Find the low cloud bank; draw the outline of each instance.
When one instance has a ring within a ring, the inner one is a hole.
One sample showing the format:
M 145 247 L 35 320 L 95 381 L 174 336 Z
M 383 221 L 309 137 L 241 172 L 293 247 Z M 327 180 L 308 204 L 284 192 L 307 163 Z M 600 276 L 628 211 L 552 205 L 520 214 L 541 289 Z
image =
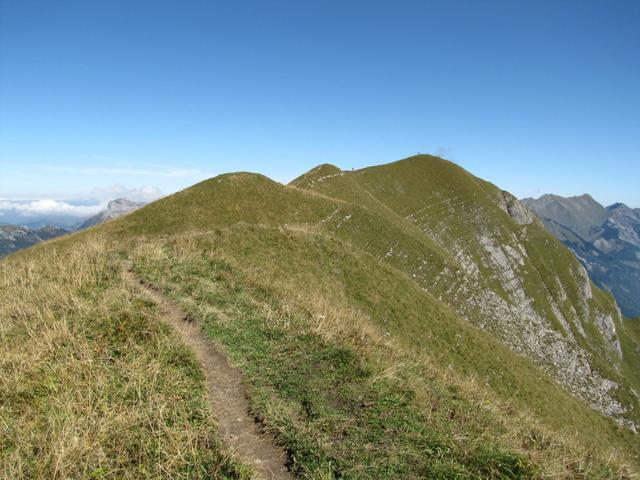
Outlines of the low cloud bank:
M 34 217 L 45 215 L 59 215 L 79 217 L 86 217 L 94 215 L 98 213 L 106 208 L 106 202 L 101 202 L 94 205 L 76 205 L 68 202 L 49 199 L 41 199 L 32 201 L 8 200 L 0 200 L 0 215 L 4 215 L 4 211 L 9 211 L 26 216 Z
M 50 198 L 30 199 L 26 200 L 20 199 L 0 198 L 0 217 L 6 218 L 11 223 L 23 224 L 35 221 L 45 221 L 53 219 L 58 219 L 53 224 L 73 224 L 78 221 L 84 220 L 106 209 L 109 201 L 119 198 L 125 198 L 132 201 L 148 203 L 162 197 L 162 193 L 158 188 L 151 186 L 145 186 L 138 188 L 130 188 L 117 184 L 104 188 L 94 188 L 88 196 L 71 200 L 58 200 Z

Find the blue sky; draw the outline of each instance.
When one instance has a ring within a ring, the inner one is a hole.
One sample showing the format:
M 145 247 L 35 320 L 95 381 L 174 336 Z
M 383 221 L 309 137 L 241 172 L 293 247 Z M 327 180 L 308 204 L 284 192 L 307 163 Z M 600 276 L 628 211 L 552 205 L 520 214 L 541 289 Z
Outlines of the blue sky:
M 640 1 L 445 1 L 441 2 L 365 1 L 128 1 L 0 0 L 0 199 L 104 199 L 118 195 L 152 198 L 157 192 L 170 193 L 210 176 L 236 170 L 257 171 L 284 182 L 320 163 L 330 162 L 347 169 L 393 161 L 421 151 L 441 154 L 519 196 L 537 196 L 546 192 L 568 195 L 588 192 L 604 204 L 620 201 L 640 208 Z

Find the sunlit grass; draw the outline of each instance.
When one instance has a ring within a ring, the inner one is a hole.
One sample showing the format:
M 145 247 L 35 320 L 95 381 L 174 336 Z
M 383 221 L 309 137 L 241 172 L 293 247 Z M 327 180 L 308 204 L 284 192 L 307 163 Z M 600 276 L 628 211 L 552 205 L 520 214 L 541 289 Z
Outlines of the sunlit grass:
M 160 319 L 158 309 L 128 287 L 121 277 L 121 262 L 107 250 L 104 243 L 78 243 L 72 248 L 56 248 L 52 245 L 0 262 L 0 477 L 9 479 L 32 478 L 193 478 L 238 478 L 238 471 L 232 459 L 221 449 L 212 415 L 204 399 L 202 374 L 192 355 L 172 334 Z

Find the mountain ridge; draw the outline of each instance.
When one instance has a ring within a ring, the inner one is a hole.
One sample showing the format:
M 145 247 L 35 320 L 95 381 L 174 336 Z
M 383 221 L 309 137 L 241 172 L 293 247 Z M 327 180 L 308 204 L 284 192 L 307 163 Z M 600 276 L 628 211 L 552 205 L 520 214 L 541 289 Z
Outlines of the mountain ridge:
M 0 258 L 25 248 L 28 248 L 41 242 L 55 238 L 69 233 L 71 231 L 53 226 L 45 226 L 35 229 L 24 226 L 19 226 L 4 224 L 0 224 Z
M 561 306 L 562 298 L 567 296 L 566 288 L 558 288 L 557 279 L 538 287 L 540 296 L 550 289 L 557 291 L 542 310 L 532 309 L 531 302 L 518 283 L 504 283 L 490 271 L 495 267 L 512 282 L 517 276 L 513 268 L 526 258 L 526 253 L 519 252 L 517 246 L 504 249 L 489 235 L 476 236 L 475 232 L 471 244 L 481 243 L 483 251 L 473 253 L 485 257 L 478 263 L 460 246 L 452 253 L 457 259 L 457 268 L 472 276 L 482 275 L 493 287 L 493 291 L 467 285 L 457 277 L 458 290 L 450 300 L 451 304 L 461 306 L 457 312 L 487 326 L 497 318 L 527 318 L 526 330 L 503 337 L 515 351 L 533 358 L 568 386 L 572 393 L 588 400 L 595 408 L 614 416 L 620 415 L 626 408 L 608 392 L 617 390 L 617 385 L 602 377 L 592 365 L 587 352 L 595 348 L 605 353 L 608 362 L 619 363 L 622 352 L 614 332 L 620 328 L 621 319 L 613 301 L 599 294 L 595 300 L 588 276 L 577 262 L 573 265 L 572 281 L 576 303 L 569 307 Z M 240 173 L 220 176 L 197 185 L 190 192 L 203 192 L 201 205 L 221 205 L 223 196 L 232 207 L 228 210 L 204 211 L 196 214 L 198 221 L 210 226 L 225 218 L 251 223 L 296 223 L 296 219 L 305 222 L 319 222 L 333 234 L 340 236 L 345 232 L 349 241 L 363 241 L 369 250 L 377 243 L 370 238 L 358 240 L 372 219 L 368 213 L 349 203 L 349 197 L 341 198 L 329 190 L 319 190 L 324 196 L 322 209 L 308 198 L 300 197 L 294 201 L 294 193 L 261 175 Z M 437 184 L 450 188 L 454 181 L 459 183 L 461 195 L 467 195 L 463 202 L 472 204 L 481 200 L 490 208 L 490 215 L 511 218 L 502 191 L 470 174 L 451 162 L 423 156 L 401 160 L 387 165 L 348 172 L 326 165 L 319 166 L 292 182 L 292 186 L 318 192 L 316 186 L 366 176 L 368 172 L 420 165 L 422 161 L 430 162 L 442 177 Z M 448 262 L 442 259 L 442 247 L 448 240 L 435 241 L 420 228 L 404 222 L 406 216 L 398 216 L 396 211 L 365 188 L 361 194 L 371 197 L 377 211 L 386 211 L 396 215 L 394 222 L 403 224 L 402 230 L 411 229 L 414 236 L 422 231 L 420 249 L 444 271 Z M 586 320 L 579 320 L 580 315 L 589 315 L 599 330 L 600 346 L 584 343 Z M 174 224 L 183 205 L 180 201 L 186 194 L 181 192 L 172 196 L 175 213 L 163 207 L 163 217 Z M 126 218 L 136 225 L 119 224 L 125 230 L 140 228 L 149 233 L 143 225 L 150 223 L 140 218 L 141 213 L 134 213 Z M 284 208 L 266 213 L 261 206 L 272 196 L 281 197 L 274 203 Z M 251 195 L 238 195 L 237 185 L 256 183 Z M 388 260 L 394 257 L 393 246 L 388 244 L 377 255 Z M 469 298 L 461 299 L 475 290 L 479 292 L 476 307 L 469 308 Z M 543 328 L 550 341 L 549 345 L 541 344 L 537 338 L 539 328 Z M 453 226 L 447 220 L 436 227 L 439 237 Z M 534 231 L 547 244 L 546 231 L 541 226 Z M 494 323 L 495 332 L 504 336 L 509 329 Z M 573 257 L 557 250 L 562 262 L 571 262 Z M 480 224 L 484 213 L 477 211 L 474 221 Z M 445 275 L 441 283 L 451 286 L 451 277 Z M 432 290 L 440 298 L 452 292 Z M 332 197 L 348 203 L 330 205 Z M 601 367 L 617 377 L 615 371 L 603 363 Z M 413 269 L 409 274 L 417 278 L 422 272 Z M 390 224 L 389 231 L 394 232 L 398 226 Z M 462 206 L 459 214 L 472 209 Z M 364 221 L 363 226 L 353 224 L 356 220 Z M 600 306 L 592 309 L 588 305 L 594 302 Z M 356 189 L 342 189 L 352 195 Z M 175 224 L 169 231 L 182 228 Z M 185 225 L 192 219 L 180 219 Z M 395 190 L 404 188 L 396 182 Z M 345 229 L 346 225 L 353 225 L 353 230 Z M 441 275 L 434 270 L 435 279 Z M 535 224 L 532 217 L 526 221 Z M 448 238 L 464 237 L 458 234 Z M 551 319 L 547 326 L 545 316 Z M 169 225 L 161 227 L 166 232 Z M 262 217 L 255 214 L 263 211 Z
M 613 478 L 639 466 L 637 375 L 639 331 L 618 313 L 613 298 L 593 285 L 581 265 L 514 196 L 437 157 L 421 156 L 349 172 L 322 164 L 284 186 L 259 174 L 233 173 L 211 178 L 113 221 L 14 255 L 0 263 L 2 269 L 54 255 L 61 258 L 97 243 L 101 254 L 80 272 L 112 271 L 98 280 L 108 285 L 125 260 L 139 278 L 171 299 L 214 340 L 220 342 L 246 377 L 251 413 L 288 453 L 292 473 L 337 478 L 538 478 L 548 475 L 563 478 Z M 108 295 L 100 311 L 109 312 L 109 303 L 122 295 Z M 137 352 L 133 344 L 117 352 Z M 102 299 L 99 289 L 88 297 Z M 124 353 L 111 354 L 109 364 Z
M 504 202 L 502 191 L 487 183 L 474 177 L 453 163 L 430 157 L 412 157 L 391 164 L 343 173 L 320 180 L 316 179 L 307 182 L 313 189 L 325 182 L 335 183 L 337 178 L 350 177 L 356 179 L 372 175 L 372 172 L 381 172 L 376 176 L 389 184 L 391 180 L 396 184 L 394 188 L 384 187 L 381 193 L 393 203 L 396 198 L 406 200 L 406 184 L 438 173 L 437 185 L 431 182 L 431 188 L 416 185 L 416 191 L 421 188 L 432 193 L 430 197 L 436 201 L 421 202 L 416 213 L 407 211 L 407 205 L 398 203 L 397 208 L 413 223 L 417 223 L 426 234 L 443 246 L 451 245 L 453 239 L 465 238 L 467 227 L 474 223 L 477 225 L 466 248 L 462 245 L 456 245 L 451 253 L 461 261 L 461 265 L 467 276 L 480 276 L 488 261 L 498 268 L 504 269 L 501 274 L 507 277 L 508 283 L 517 278 L 515 271 L 518 263 L 526 259 L 526 253 L 516 243 L 506 249 L 489 234 L 485 230 L 483 223 L 491 216 L 499 215 L 499 210 L 511 216 Z M 578 341 L 584 328 L 580 322 L 570 326 L 570 316 L 576 318 L 576 312 L 584 309 L 586 304 L 591 300 L 591 286 L 585 271 L 576 262 L 573 266 L 577 303 L 566 311 L 560 305 L 567 293 L 558 290 L 550 302 L 546 312 L 535 311 L 526 305 L 526 297 L 518 284 L 494 285 L 495 293 L 485 296 L 491 290 L 481 290 L 480 295 L 485 297 L 477 300 L 476 312 L 472 314 L 467 307 L 472 300 L 466 296 L 478 288 L 473 287 L 461 296 L 452 300 L 451 304 L 464 306 L 458 313 L 464 315 L 480 315 L 479 324 L 489 324 L 497 318 L 520 317 L 527 318 L 531 328 L 536 329 L 542 327 L 541 319 L 548 315 L 556 325 L 547 332 L 555 338 L 550 345 L 557 345 L 556 341 L 564 342 L 553 331 L 563 331 Z M 536 335 L 517 335 L 510 340 L 514 349 L 521 352 L 529 351 L 532 356 L 538 358 L 542 361 L 549 356 L 549 352 L 545 353 L 547 346 L 537 344 Z M 404 179 L 405 184 L 398 184 L 390 172 L 400 166 L 412 170 L 413 165 L 420 165 L 421 160 L 426 165 L 437 166 L 436 170 L 425 166 L 425 175 L 419 175 L 414 172 L 408 172 Z M 592 370 L 582 359 L 579 349 L 564 359 L 575 368 L 582 363 L 586 372 Z M 514 301 L 525 306 L 506 313 L 511 309 L 505 301 L 505 289 L 513 291 Z M 612 301 L 602 299 L 611 308 L 611 316 L 601 321 L 608 324 L 621 321 Z M 460 189 L 456 199 L 461 203 L 451 210 L 447 204 L 452 202 L 449 195 L 457 196 L 451 189 L 457 185 Z M 485 204 L 491 207 L 489 214 L 475 207 L 483 196 Z M 548 283 L 541 288 L 539 295 L 549 291 L 557 290 L 556 286 Z M 543 242 L 549 242 L 549 238 L 544 238 L 545 232 L 540 226 L 535 232 Z M 449 216 L 453 213 L 454 218 L 467 217 L 464 223 L 452 224 Z M 498 334 L 511 330 L 507 322 L 504 326 L 496 326 Z M 482 244 L 482 251 L 468 255 L 476 243 Z M 534 225 L 534 218 L 529 216 L 521 227 L 526 229 L 529 224 Z M 570 258 L 564 252 L 558 251 L 562 258 L 561 262 L 570 262 Z M 620 348 L 613 342 L 609 348 L 615 356 Z M 530 337 L 533 343 L 526 345 L 521 343 L 522 337 Z M 448 203 L 442 207 L 436 203 L 443 197 Z M 374 189 L 380 190 L 379 186 L 370 183 L 369 193 Z M 463 290 L 468 289 L 460 280 L 455 280 Z M 561 376 L 572 367 L 568 367 L 557 372 Z M 488 282 L 495 282 L 495 278 L 489 273 Z M 491 304 L 494 305 L 483 313 L 482 309 Z M 618 409 L 613 402 L 609 407 L 600 407 Z M 479 255 L 485 258 L 476 260 L 473 256 Z M 446 284 L 450 285 L 452 280 L 447 276 Z M 558 364 L 562 358 L 555 358 L 554 363 Z M 418 223 L 423 221 L 429 222 L 423 226 Z M 412 271 L 410 275 L 418 275 L 417 271 Z M 449 292 L 440 292 L 439 295 L 447 295 Z M 440 188 L 439 193 L 434 187 Z M 441 274 L 435 273 L 436 278 Z

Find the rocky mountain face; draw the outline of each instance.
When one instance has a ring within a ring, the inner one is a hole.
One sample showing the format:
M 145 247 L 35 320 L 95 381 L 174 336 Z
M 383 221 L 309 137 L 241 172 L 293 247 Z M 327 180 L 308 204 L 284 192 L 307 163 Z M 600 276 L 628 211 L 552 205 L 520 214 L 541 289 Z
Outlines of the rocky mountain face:
M 137 210 L 146 204 L 142 202 L 135 202 L 124 198 L 120 198 L 110 201 L 108 204 L 107 209 L 88 219 L 79 226 L 77 230 L 82 230 L 105 222 L 119 217 L 127 213 Z
M 640 209 L 633 209 L 619 202 L 607 207 L 602 206 L 588 195 L 566 198 L 553 195 L 545 195 L 537 199 L 527 199 L 523 200 L 540 218 L 548 229 L 563 243 L 572 250 L 585 266 L 596 284 L 614 295 L 623 313 L 630 317 L 640 316 Z
M 47 240 L 69 233 L 69 231 L 61 228 L 50 226 L 46 226 L 41 228 L 35 229 L 24 226 L 0 225 L 0 258 L 21 249 L 26 248 L 41 242 Z

